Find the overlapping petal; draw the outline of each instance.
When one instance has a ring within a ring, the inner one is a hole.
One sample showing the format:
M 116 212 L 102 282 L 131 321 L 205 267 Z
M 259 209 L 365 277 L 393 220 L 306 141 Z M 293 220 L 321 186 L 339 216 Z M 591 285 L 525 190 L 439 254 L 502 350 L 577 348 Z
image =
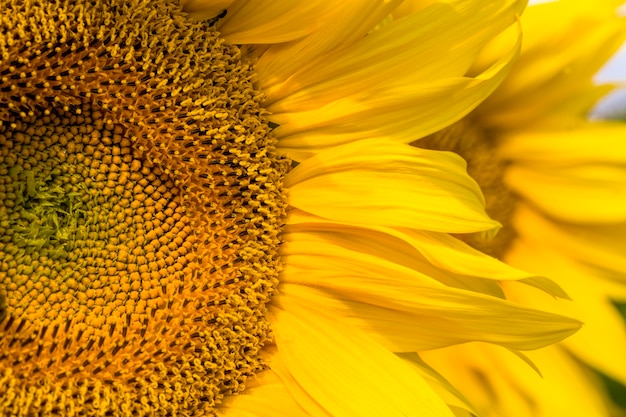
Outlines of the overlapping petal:
M 303 38 L 283 44 L 273 45 L 260 56 L 256 67 L 261 88 L 267 91 L 273 86 L 286 80 L 310 62 L 327 53 L 350 46 L 369 32 L 380 22 L 399 4 L 402 0 L 352 0 L 350 1 L 332 3 L 329 15 L 324 14 L 324 19 L 319 22 L 318 30 Z M 315 21 L 315 14 L 313 19 L 305 17 L 302 21 L 303 25 L 310 25 L 312 20 Z
M 278 376 L 274 370 L 267 370 L 256 375 L 246 381 L 246 390 L 242 393 L 236 396 L 229 396 L 225 398 L 217 414 L 220 417 L 229 417 L 233 416 L 242 417 L 309 417 L 316 414 L 311 414 L 301 407 L 288 390 L 286 385 Z
M 308 64 L 283 82 L 267 91 L 269 108 L 272 113 L 299 112 L 319 108 L 321 104 L 361 92 L 374 86 L 379 90 L 396 85 L 424 84 L 456 76 L 463 76 L 473 62 L 480 48 L 498 32 L 515 22 L 515 16 L 500 0 L 480 3 L 465 0 L 434 5 L 404 18 L 390 22 L 357 42 L 349 48 L 328 53 Z
M 481 343 L 472 343 L 423 353 L 424 360 L 438 370 L 455 385 L 463 388 L 463 392 L 472 400 L 483 417 L 515 417 L 524 416 L 543 417 L 566 416 L 604 417 L 614 415 L 612 407 L 600 393 L 602 389 L 602 383 L 597 376 L 580 364 L 575 358 L 558 348 L 550 347 L 527 353 L 541 371 L 541 376 L 529 367 L 526 363 L 502 348 Z
M 267 108 L 281 151 L 301 163 L 285 177 L 291 215 L 284 235 L 283 264 L 279 294 L 272 302 L 270 316 L 276 344 L 263 349 L 268 369 L 247 380 L 248 387 L 240 396 L 227 398 L 216 413 L 225 416 L 455 416 L 475 413 L 468 401 L 414 352 L 479 340 L 516 350 L 536 349 L 563 339 L 581 327 L 579 321 L 506 301 L 498 280 L 521 280 L 562 298 L 566 294 L 550 280 L 514 269 L 470 248 L 447 233 L 494 233 L 500 225 L 486 215 L 480 187 L 467 174 L 464 161 L 456 154 L 412 148 L 404 144 L 431 133 L 461 119 L 494 91 L 510 70 L 521 46 L 517 18 L 525 2 L 497 0 L 452 0 L 427 6 L 428 0 L 400 19 L 390 14 L 402 0 L 355 0 L 335 3 L 294 1 L 186 0 L 183 7 L 198 18 L 211 18 L 229 43 L 242 44 L 244 58 L 254 64 L 260 96 L 267 95 Z M 512 34 L 505 48 L 478 71 L 468 73 L 479 51 L 492 37 L 513 24 Z M 253 210 L 266 211 L 261 174 L 239 189 L 258 201 Z M 227 149 L 223 159 L 210 163 L 246 165 Z M 241 257 L 255 257 L 253 248 Z
M 529 310 L 501 299 L 470 291 L 449 287 L 420 272 L 349 246 L 349 236 L 343 242 L 340 237 L 329 234 L 289 233 L 284 249 L 286 264 L 282 279 L 284 283 L 297 284 L 303 288 L 293 289 L 282 288 L 283 294 L 304 299 L 320 308 L 334 309 L 337 317 L 354 317 L 384 336 L 391 350 L 407 352 L 438 347 L 475 340 L 483 340 L 516 349 L 534 349 L 559 340 L 569 335 L 579 327 L 578 321 L 551 315 L 535 310 Z M 302 294 L 306 287 L 321 288 L 324 292 Z
M 235 1 L 225 17 L 219 22 L 218 26 L 224 37 L 230 42 L 238 44 L 275 44 L 293 41 L 300 39 L 317 31 L 326 24 L 334 17 L 332 3 L 321 1 L 314 1 L 284 0 L 280 1 L 270 0 L 256 0 L 252 1 Z
M 544 375 L 544 380 L 535 381 L 527 366 L 516 359 L 504 358 L 488 346 L 472 348 L 468 345 L 425 353 L 426 360 L 447 376 L 488 416 L 619 415 L 609 403 L 610 399 L 592 367 L 624 383 L 626 329 L 613 301 L 625 299 L 624 276 L 626 272 L 623 253 L 626 219 L 626 172 L 624 162 L 624 126 L 616 123 L 593 123 L 586 120 L 587 111 L 611 88 L 593 86 L 592 76 L 626 38 L 626 22 L 615 14 L 616 1 L 605 1 L 594 3 L 564 0 L 530 7 L 523 17 L 524 45 L 519 59 L 511 73 L 493 95 L 465 120 L 480 132 L 482 141 L 495 152 L 481 157 L 503 161 L 506 188 L 515 192 L 517 210 L 512 221 L 502 221 L 519 236 L 503 259 L 512 266 L 552 279 L 570 295 L 574 302 L 562 302 L 526 286 L 503 282 L 507 299 L 577 318 L 585 322 L 582 331 L 553 347 L 528 354 Z M 510 30 L 485 48 L 474 69 L 479 72 L 493 57 L 501 54 L 515 34 Z M 470 164 L 475 172 L 483 162 L 478 155 Z
M 581 267 L 594 271 L 606 281 L 613 283 L 611 287 L 606 287 L 607 294 L 618 300 L 626 300 L 626 253 L 623 249 L 623 240 L 626 235 L 626 223 L 603 225 L 580 225 L 551 221 L 533 210 L 521 208 L 516 218 L 517 228 L 522 232 L 522 236 L 533 241 L 542 242 L 577 262 Z
M 293 159 L 301 161 L 325 148 L 365 138 L 378 138 L 382 137 L 406 143 L 427 135 L 456 121 L 476 107 L 495 89 L 508 73 L 517 54 L 520 38 L 505 55 L 484 71 L 475 77 L 458 76 L 445 78 L 424 84 L 418 80 L 404 84 L 373 85 L 356 93 L 330 102 L 316 109 L 297 112 L 281 113 L 272 116 L 271 120 L 279 126 L 275 131 L 279 141 L 279 149 Z
M 592 77 L 626 40 L 626 19 L 617 17 L 615 1 L 588 2 L 573 0 L 562 0 L 533 5 L 523 15 L 524 39 L 522 53 L 512 73 L 493 96 L 488 99 L 480 109 L 482 123 L 486 126 L 505 130 L 516 126 L 522 130 L 529 124 L 563 124 L 561 118 L 583 117 L 597 99 L 609 90 L 593 86 Z M 503 52 L 511 40 L 506 39 L 516 35 L 510 29 L 507 34 L 494 41 L 483 53 L 482 57 L 487 63 Z M 479 60 L 477 68 L 485 67 Z M 561 117 L 554 116 L 560 113 Z
M 587 324 L 571 338 L 563 342 L 563 346 L 583 360 L 605 373 L 626 384 L 626 359 L 623 353 L 626 351 L 626 329 L 623 319 L 611 301 L 611 297 L 624 300 L 626 295 L 626 287 L 613 282 L 602 275 L 603 270 L 576 262 L 564 246 L 559 247 L 558 234 L 567 239 L 556 227 L 528 208 L 523 208 L 517 216 L 516 224 L 522 238 L 509 253 L 506 260 L 513 265 L 550 276 L 567 289 L 574 302 L 566 305 L 557 304 L 551 299 L 543 295 L 520 288 L 508 292 L 509 297 L 525 304 L 579 318 Z M 598 342 L 609 339 L 610 343 Z
M 371 225 L 364 227 L 357 227 L 348 223 L 334 222 L 293 210 L 290 216 L 287 232 L 341 233 L 349 244 L 373 255 L 410 267 L 452 287 L 466 289 L 499 297 L 504 297 L 498 281 L 507 280 L 516 280 L 539 288 L 556 297 L 568 298 L 567 294 L 555 283 L 547 278 L 514 268 L 503 262 L 479 251 L 459 240 L 445 233 L 430 232 L 422 230 Z
M 278 353 L 292 377 L 330 414 L 337 417 L 366 416 L 430 416 L 453 417 L 452 411 L 413 368 L 374 341 L 359 329 L 346 325 L 322 310 L 311 309 L 307 303 L 290 296 L 279 296 L 273 320 Z
M 285 184 L 289 189 L 290 202 L 295 208 L 329 219 L 363 224 L 417 228 L 426 230 L 459 233 L 491 231 L 499 227 L 498 223 L 488 218 L 484 212 L 482 195 L 477 185 L 466 173 L 464 160 L 453 153 L 422 150 L 384 140 L 363 140 L 341 146 L 318 155 L 303 162 L 287 175 Z
M 507 137 L 502 149 L 502 157 L 513 162 L 506 175 L 506 181 L 509 186 L 545 212 L 554 217 L 573 222 L 590 223 L 613 223 L 626 221 L 626 153 L 624 143 L 626 136 L 626 126 L 617 124 L 589 123 L 576 129 L 539 131 L 527 131 Z

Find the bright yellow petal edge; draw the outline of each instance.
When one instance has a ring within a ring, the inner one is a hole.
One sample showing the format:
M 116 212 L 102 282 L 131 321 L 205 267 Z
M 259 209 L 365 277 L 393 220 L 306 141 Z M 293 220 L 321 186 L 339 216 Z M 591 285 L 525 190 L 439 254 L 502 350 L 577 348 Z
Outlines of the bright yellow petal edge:
M 484 100 L 504 78 L 518 52 L 519 37 L 474 77 L 468 74 L 482 46 L 518 19 L 525 2 L 464 0 L 431 4 L 399 20 L 388 16 L 402 2 L 356 1 L 336 5 L 296 2 L 187 2 L 205 23 L 190 20 L 169 2 L 73 3 L 11 4 L 14 12 L 2 15 L 0 109 L 2 116 L 3 233 L 2 294 L 0 409 L 7 415 L 58 413 L 66 415 L 329 415 L 444 416 L 476 414 L 472 404 L 414 352 L 480 340 L 515 352 L 550 345 L 572 334 L 581 324 L 576 320 L 506 301 L 497 279 L 520 280 L 558 297 L 566 294 L 553 282 L 509 267 L 462 244 L 449 248 L 450 234 L 493 233 L 500 225 L 485 214 L 483 193 L 465 171 L 465 161 L 452 153 L 415 149 L 405 143 L 459 120 Z M 300 164 L 285 174 L 286 160 L 278 152 Z M 225 42 L 215 38 L 214 26 L 224 33 Z M 400 51 L 405 61 L 394 74 Z M 450 254 L 452 264 L 440 262 Z
M 467 159 L 470 172 L 486 194 L 487 212 L 504 224 L 499 237 L 491 241 L 475 239 L 470 242 L 480 249 L 500 256 L 507 264 L 554 279 L 572 297 L 573 303 L 558 302 L 531 289 L 508 282 L 503 285 L 507 298 L 576 317 L 585 323 L 580 333 L 554 346 L 527 353 L 542 373 L 542 377 L 530 372 L 522 361 L 502 350 L 478 343 L 427 352 L 423 356 L 427 362 L 438 369 L 487 416 L 554 415 L 622 416 L 626 413 L 614 404 L 596 370 L 626 384 L 626 332 L 623 319 L 612 302 L 624 302 L 626 294 L 623 247 L 626 209 L 626 168 L 624 156 L 626 129 L 623 123 L 607 121 L 588 122 L 587 115 L 598 99 L 611 90 L 612 86 L 593 86 L 592 77 L 626 39 L 626 23 L 614 13 L 619 2 L 599 2 L 558 1 L 529 7 L 522 18 L 524 41 L 520 58 L 502 86 L 476 110 L 446 133 L 437 135 L 424 142 L 429 149 L 446 149 L 458 152 Z M 477 62 L 490 60 L 493 53 L 504 49 L 506 34 L 487 47 Z M 462 138 L 473 144 L 475 152 L 461 145 Z M 493 181 L 488 171 L 495 171 L 503 180 Z

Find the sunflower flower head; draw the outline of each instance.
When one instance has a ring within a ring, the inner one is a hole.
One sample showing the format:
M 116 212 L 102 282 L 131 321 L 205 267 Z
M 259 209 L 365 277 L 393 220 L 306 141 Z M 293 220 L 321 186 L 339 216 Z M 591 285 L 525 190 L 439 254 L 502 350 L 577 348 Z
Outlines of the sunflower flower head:
M 474 61 L 487 42 L 516 22 L 526 2 L 518 0 L 454 0 L 438 2 L 363 0 L 335 3 L 262 0 L 200 0 L 183 2 L 189 14 L 172 0 L 9 1 L 0 20 L 0 411 L 7 415 L 128 416 L 423 416 L 449 417 L 477 413 L 465 397 L 419 356 L 424 351 L 478 340 L 515 352 L 540 348 L 566 338 L 580 327 L 579 321 L 507 300 L 500 281 L 518 281 L 560 298 L 567 295 L 550 279 L 514 268 L 467 245 L 473 235 L 490 237 L 504 224 L 486 215 L 484 195 L 460 156 L 434 147 L 422 150 L 408 144 L 459 121 L 488 97 L 508 74 L 521 46 L 517 28 L 504 49 L 478 69 Z
M 239 392 L 246 377 L 263 368 L 258 352 L 270 336 L 265 307 L 278 282 L 278 236 L 285 214 L 281 183 L 287 165 L 275 155 L 259 94 L 251 84 L 253 73 L 236 46 L 226 45 L 208 23 L 191 23 L 172 3 L 143 1 L 90 3 L 10 1 L 2 18 L 0 34 L 0 168 L 1 206 L 0 281 L 10 313 L 2 323 L 0 393 L 3 411 L 27 415 L 36 410 L 62 414 L 91 405 L 102 413 L 120 411 L 126 416 L 147 410 L 210 410 L 223 395 Z

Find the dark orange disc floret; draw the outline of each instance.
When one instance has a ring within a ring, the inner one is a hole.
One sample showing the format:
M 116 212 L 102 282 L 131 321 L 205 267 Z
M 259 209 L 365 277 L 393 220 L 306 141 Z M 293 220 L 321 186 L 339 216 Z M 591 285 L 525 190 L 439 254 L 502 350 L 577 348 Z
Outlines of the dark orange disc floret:
M 174 2 L 146 0 L 101 0 L 67 1 L 8 0 L 0 18 L 0 414 L 8 416 L 62 415 L 67 416 L 138 416 L 213 415 L 222 397 L 242 391 L 246 378 L 264 368 L 259 351 L 272 338 L 265 308 L 277 285 L 279 235 L 286 215 L 282 183 L 288 164 L 277 155 L 262 105 L 262 95 L 253 87 L 254 71 L 236 46 L 226 44 L 208 23 L 190 21 Z

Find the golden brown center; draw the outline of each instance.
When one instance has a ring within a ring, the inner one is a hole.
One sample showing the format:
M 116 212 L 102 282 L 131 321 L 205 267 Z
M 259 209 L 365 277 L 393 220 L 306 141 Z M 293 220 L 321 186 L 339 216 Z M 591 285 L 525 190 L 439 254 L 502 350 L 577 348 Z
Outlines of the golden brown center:
M 486 210 L 490 217 L 500 222 L 503 226 L 495 237 L 488 238 L 480 234 L 458 235 L 456 236 L 475 248 L 495 257 L 500 258 L 504 255 L 515 237 L 515 231 L 511 223 L 516 197 L 503 181 L 506 163 L 496 156 L 494 150 L 495 144 L 489 134 L 479 127 L 477 123 L 468 115 L 467 117 L 445 129 L 413 143 L 414 146 L 428 149 L 455 152 L 466 160 L 468 173 L 479 185 L 485 196 Z
M 212 415 L 223 396 L 241 391 L 246 378 L 264 368 L 258 353 L 271 336 L 265 308 L 277 284 L 279 235 L 286 213 L 281 182 L 289 164 L 274 154 L 274 143 L 260 103 L 262 96 L 252 87 L 253 71 L 236 47 L 226 45 L 209 24 L 192 22 L 168 1 L 10 1 L 0 21 L 0 401 L 8 415 L 110 415 L 121 416 Z

